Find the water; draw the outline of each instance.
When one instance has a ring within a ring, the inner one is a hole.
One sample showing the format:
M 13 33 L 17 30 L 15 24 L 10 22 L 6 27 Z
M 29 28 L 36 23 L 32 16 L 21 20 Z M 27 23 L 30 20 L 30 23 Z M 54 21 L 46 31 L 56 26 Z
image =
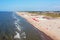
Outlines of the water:
M 20 16 L 19 16 L 14 12 L 0 12 L 0 40 L 53 40 L 51 38 L 44 33 L 38 29 L 36 28 L 25 19 Z
M 20 23 L 19 24 L 20 21 L 20 20 L 16 14 L 14 13 L 16 12 L 0 12 L 0 40 L 24 40 L 26 38 L 26 34 L 25 33 L 22 29 L 23 28 L 19 25 Z

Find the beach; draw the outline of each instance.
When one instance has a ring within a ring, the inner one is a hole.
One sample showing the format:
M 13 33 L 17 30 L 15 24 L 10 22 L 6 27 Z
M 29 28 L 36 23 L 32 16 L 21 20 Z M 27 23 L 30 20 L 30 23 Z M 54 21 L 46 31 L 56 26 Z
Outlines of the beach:
M 30 16 L 32 15 L 27 13 L 29 12 L 16 12 L 18 15 L 24 18 L 31 24 L 36 28 L 43 32 L 47 35 L 49 36 L 54 40 L 60 40 L 60 24 L 59 26 L 60 22 L 60 18 L 54 19 L 48 19 L 44 18 L 46 19 L 42 18 L 38 18 L 41 16 Z

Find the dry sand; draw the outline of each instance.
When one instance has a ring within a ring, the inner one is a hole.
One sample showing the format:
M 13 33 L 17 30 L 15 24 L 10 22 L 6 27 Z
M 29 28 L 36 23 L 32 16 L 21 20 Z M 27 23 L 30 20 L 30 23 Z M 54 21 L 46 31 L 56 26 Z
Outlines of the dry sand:
M 37 16 L 31 16 L 31 14 L 29 14 L 26 12 L 17 12 L 17 14 L 24 18 L 33 25 L 35 26 L 33 27 L 35 27 L 49 36 L 55 40 L 60 40 L 60 18 L 56 19 L 52 19 L 46 20 L 45 19 L 41 20 L 37 18 L 34 18 Z M 37 19 L 35 20 L 31 18 L 33 18 Z M 40 17 L 40 16 L 39 15 L 39 17 Z M 38 21 L 37 22 L 37 20 L 38 20 Z

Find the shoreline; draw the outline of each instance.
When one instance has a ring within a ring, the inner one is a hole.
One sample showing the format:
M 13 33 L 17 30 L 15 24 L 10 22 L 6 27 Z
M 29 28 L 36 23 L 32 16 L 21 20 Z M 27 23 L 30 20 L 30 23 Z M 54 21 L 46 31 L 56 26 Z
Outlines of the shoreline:
M 53 33 L 53 31 L 49 32 L 49 30 L 47 30 L 43 27 L 42 27 L 38 24 L 40 23 L 35 21 L 31 18 L 29 17 L 25 17 L 28 15 L 23 16 L 24 13 L 21 13 L 17 12 L 18 15 L 24 18 L 31 24 L 38 29 L 43 32 L 47 35 L 51 37 L 52 38 L 54 39 L 52 40 L 59 40 L 59 39 L 55 37 L 52 33 Z M 35 23 L 36 23 L 36 24 L 35 25 Z

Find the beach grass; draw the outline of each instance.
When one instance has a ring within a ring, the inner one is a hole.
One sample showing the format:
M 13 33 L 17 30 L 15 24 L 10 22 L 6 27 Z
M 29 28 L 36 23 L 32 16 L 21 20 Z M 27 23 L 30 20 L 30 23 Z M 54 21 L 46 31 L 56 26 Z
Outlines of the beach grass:
M 34 15 L 43 15 L 55 18 L 58 17 L 60 17 L 60 13 L 56 12 L 58 13 L 54 12 L 53 13 L 47 12 L 28 12 L 32 14 L 32 15 L 36 14 Z

